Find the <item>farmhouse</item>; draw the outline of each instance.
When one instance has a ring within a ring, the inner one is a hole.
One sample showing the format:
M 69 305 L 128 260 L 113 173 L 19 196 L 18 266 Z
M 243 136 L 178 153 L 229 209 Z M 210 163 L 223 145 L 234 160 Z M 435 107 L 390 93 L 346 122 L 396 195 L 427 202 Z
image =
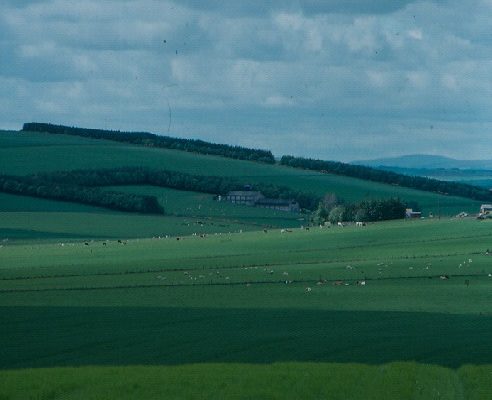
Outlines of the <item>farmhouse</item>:
M 255 205 L 258 207 L 278 210 L 292 212 L 299 212 L 299 204 L 293 200 L 275 199 L 264 198 L 257 201 Z
M 405 212 L 405 217 L 408 218 L 421 218 L 421 212 L 413 211 L 413 209 L 409 208 L 407 208 Z
M 229 191 L 226 197 L 226 200 L 232 203 L 272 209 L 291 212 L 299 212 L 300 208 L 298 203 L 294 200 L 290 199 L 276 199 L 266 198 L 260 191 L 243 190 L 241 191 Z M 245 187 L 246 190 L 249 187 Z
M 226 197 L 226 200 L 233 203 L 253 206 L 258 201 L 265 198 L 261 192 L 245 190 L 241 191 L 229 191 Z

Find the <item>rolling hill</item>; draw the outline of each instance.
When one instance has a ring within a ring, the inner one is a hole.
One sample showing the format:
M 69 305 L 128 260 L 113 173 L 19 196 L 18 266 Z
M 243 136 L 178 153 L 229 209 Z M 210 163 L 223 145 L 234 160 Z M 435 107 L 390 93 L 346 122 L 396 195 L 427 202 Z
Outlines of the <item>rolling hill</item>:
M 420 204 L 425 215 L 431 212 L 444 215 L 454 215 L 461 211 L 477 212 L 480 202 L 464 198 L 443 195 L 343 176 L 304 170 L 289 167 L 160 148 L 140 146 L 101 139 L 93 139 L 67 135 L 55 135 L 37 132 L 25 132 L 3 131 L 0 135 L 0 174 L 24 175 L 65 170 L 135 166 L 172 170 L 194 174 L 231 177 L 251 184 L 260 183 L 271 183 L 322 196 L 327 193 L 335 193 L 346 201 L 353 202 L 363 199 L 397 197 Z M 128 214 L 87 206 L 43 199 L 30 199 L 20 196 L 1 194 L 0 201 L 3 237 L 26 237 L 40 235 L 48 237 L 68 237 L 135 237 L 135 235 L 152 236 L 256 230 L 265 227 L 293 227 L 306 224 L 305 215 L 297 215 L 278 211 L 237 206 L 225 205 L 219 210 L 212 201 L 212 196 L 190 192 L 174 192 L 168 189 L 134 186 L 123 189 L 135 193 L 144 194 L 150 191 L 158 195 L 163 206 L 171 212 L 166 217 L 130 216 L 134 222 L 131 228 L 127 223 Z M 206 224 L 196 224 L 196 219 L 205 219 Z M 209 215 L 203 215 L 208 206 L 210 210 Z M 87 225 L 79 221 L 95 221 Z M 78 233 L 80 226 L 87 227 Z M 205 208 L 198 210 L 200 203 Z

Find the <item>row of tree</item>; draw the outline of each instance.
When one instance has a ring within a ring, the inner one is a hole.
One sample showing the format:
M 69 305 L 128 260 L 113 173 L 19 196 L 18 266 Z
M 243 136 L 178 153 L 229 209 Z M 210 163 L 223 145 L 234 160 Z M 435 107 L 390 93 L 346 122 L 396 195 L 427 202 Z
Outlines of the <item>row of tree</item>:
M 92 187 L 127 185 L 149 185 L 176 189 L 180 190 L 225 195 L 230 191 L 237 190 L 243 190 L 246 182 L 240 182 L 230 177 L 205 176 L 173 171 L 152 169 L 144 167 L 121 167 L 123 168 L 65 171 L 32 175 L 31 179 L 58 184 L 69 184 L 74 183 L 81 186 Z M 285 186 L 263 183 L 256 183 L 250 189 L 261 191 L 266 197 L 280 199 L 292 199 L 298 202 L 302 209 L 315 210 L 321 198 L 315 194 L 298 191 Z
M 475 186 L 462 183 L 438 180 L 424 177 L 404 175 L 389 171 L 377 169 L 365 166 L 355 165 L 340 162 L 319 160 L 290 156 L 282 156 L 280 163 L 283 165 L 294 167 L 353 177 L 383 183 L 407 187 L 419 190 L 433 192 L 441 194 L 459 196 L 482 201 L 492 201 L 492 194 L 489 190 Z
M 149 214 L 164 214 L 164 210 L 157 200 L 156 196 L 138 195 L 136 194 L 102 190 L 98 188 L 78 185 L 71 183 L 58 183 L 54 181 L 35 176 L 24 177 L 0 175 L 0 191 L 13 194 L 86 204 L 121 211 L 142 213 Z
M 334 194 L 327 194 L 319 204 L 317 210 L 313 213 L 312 220 L 314 223 L 319 224 L 328 221 L 332 223 L 355 221 L 366 222 L 399 219 L 404 219 L 407 205 L 398 198 L 382 199 L 369 199 L 347 205 L 343 200 L 338 199 Z
M 223 144 L 219 144 L 193 139 L 186 139 L 157 135 L 146 132 L 126 132 L 96 129 L 90 129 L 57 125 L 46 123 L 25 123 L 22 130 L 25 131 L 72 135 L 96 139 L 102 139 L 127 143 L 155 147 L 172 149 L 211 155 L 216 155 L 236 159 L 248 160 L 262 162 L 271 164 L 276 163 L 273 154 L 268 150 L 254 149 Z

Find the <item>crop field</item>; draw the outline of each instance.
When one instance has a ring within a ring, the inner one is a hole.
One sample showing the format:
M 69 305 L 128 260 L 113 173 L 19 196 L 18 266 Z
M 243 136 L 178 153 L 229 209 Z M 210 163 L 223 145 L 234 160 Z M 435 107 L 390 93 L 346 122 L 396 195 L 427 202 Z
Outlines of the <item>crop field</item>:
M 71 136 L 30 133 L 4 132 L 0 134 L 0 171 L 5 174 L 20 175 L 61 170 L 134 166 L 144 166 L 161 169 L 167 169 L 203 175 L 214 175 L 235 177 L 248 183 L 263 182 L 288 186 L 295 189 L 311 192 L 322 195 L 332 191 L 347 201 L 356 201 L 365 198 L 385 198 L 397 196 L 407 201 L 417 201 L 421 206 L 425 215 L 431 212 L 444 215 L 455 215 L 462 211 L 477 213 L 479 202 L 458 197 L 446 196 L 346 177 L 301 170 L 277 165 L 270 165 L 163 149 L 135 146 L 100 140 L 87 139 Z M 86 156 L 90 153 L 90 163 Z
M 356 398 L 365 399 L 403 398 L 488 399 L 492 391 L 492 347 L 489 340 L 492 327 L 492 255 L 492 223 L 468 218 L 419 221 L 399 221 L 371 224 L 362 228 L 353 226 L 279 230 L 153 239 L 2 242 L 0 249 L 0 341 L 7 344 L 0 351 L 0 398 L 105 398 L 104 392 L 122 393 L 121 398 L 190 397 L 199 392 L 209 399 L 218 393 L 239 398 L 299 398 L 302 389 L 308 397 Z

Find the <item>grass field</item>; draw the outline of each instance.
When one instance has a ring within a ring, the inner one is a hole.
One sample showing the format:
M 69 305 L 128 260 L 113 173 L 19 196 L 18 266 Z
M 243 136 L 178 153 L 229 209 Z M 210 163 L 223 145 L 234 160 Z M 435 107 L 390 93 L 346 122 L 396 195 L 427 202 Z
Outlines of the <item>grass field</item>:
M 210 398 L 279 399 L 317 398 L 348 399 L 492 399 L 492 290 L 492 221 L 447 218 L 373 223 L 363 227 L 348 226 L 299 229 L 305 216 L 215 202 L 210 195 L 145 186 L 118 187 L 118 190 L 155 195 L 168 212 L 167 216 L 148 216 L 115 212 L 76 204 L 0 194 L 0 399 Z M 315 192 L 340 191 L 347 200 L 397 194 L 430 206 L 438 201 L 443 214 L 477 208 L 476 202 L 293 169 L 164 150 L 144 148 L 72 137 L 32 134 L 0 134 L 0 170 L 5 173 L 22 174 L 40 171 L 134 164 L 211 174 L 237 176 L 253 181 L 269 181 Z
M 224 233 L 256 230 L 273 227 L 298 227 L 305 223 L 306 216 L 287 212 L 236 205 L 224 202 L 219 203 L 213 200 L 213 196 L 208 194 L 180 191 L 163 188 L 135 186 L 113 188 L 120 191 L 129 191 L 141 194 L 155 195 L 166 210 L 165 216 L 131 214 L 71 203 L 0 193 L 0 240 L 29 240 L 36 239 L 55 240 L 101 238 L 127 238 L 200 234 Z
M 328 192 L 335 192 L 350 202 L 368 197 L 381 197 L 400 196 L 406 200 L 414 200 L 423 206 L 424 211 L 452 215 L 461 211 L 476 212 L 480 203 L 466 199 L 444 196 L 350 178 L 304 171 L 290 168 L 168 150 L 125 145 L 119 143 L 68 136 L 32 133 L 4 132 L 0 133 L 0 172 L 17 175 L 56 170 L 141 165 L 201 174 L 234 176 L 246 182 L 272 182 L 323 195 Z M 98 238 L 126 238 L 236 232 L 276 227 L 294 228 L 306 224 L 306 216 L 277 211 L 214 202 L 211 195 L 145 186 L 114 187 L 113 189 L 136 193 L 156 195 L 168 214 L 165 218 L 126 214 L 78 204 L 4 194 L 0 194 L 0 240 L 28 240 L 33 239 L 56 240 Z
M 197 398 L 231 397 L 247 398 L 327 398 L 382 399 L 490 399 L 491 389 L 492 269 L 491 256 L 485 254 L 492 243 L 492 224 L 486 220 L 445 220 L 378 223 L 360 229 L 356 227 L 257 232 L 163 239 L 144 239 L 51 243 L 29 242 L 22 244 L 2 243 L 0 253 L 0 341 L 7 344 L 0 349 L 0 398 L 109 398 L 157 398 Z M 365 286 L 355 284 L 364 279 Z
M 487 399 L 492 392 L 492 382 L 489 377 L 492 372 L 492 366 L 466 366 L 453 370 L 436 366 L 413 363 L 395 363 L 372 366 L 357 364 L 297 363 L 277 363 L 271 365 L 227 364 L 203 364 L 169 367 L 158 366 L 75 368 L 42 369 L 0 372 L 3 384 L 0 388 L 0 398 L 24 400 L 28 398 L 47 399 L 65 398 L 86 400 L 115 398 L 122 399 L 185 399 L 189 398 L 212 399 L 326 399 L 341 400 L 448 399 L 452 400 L 467 399 Z

